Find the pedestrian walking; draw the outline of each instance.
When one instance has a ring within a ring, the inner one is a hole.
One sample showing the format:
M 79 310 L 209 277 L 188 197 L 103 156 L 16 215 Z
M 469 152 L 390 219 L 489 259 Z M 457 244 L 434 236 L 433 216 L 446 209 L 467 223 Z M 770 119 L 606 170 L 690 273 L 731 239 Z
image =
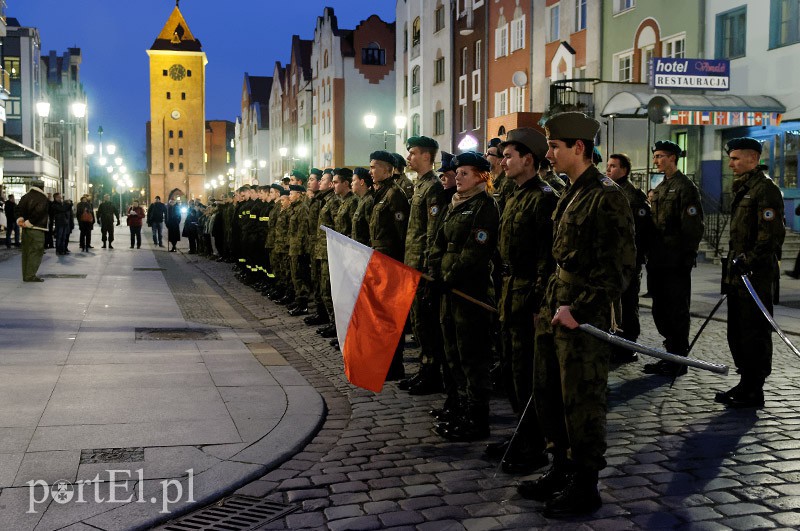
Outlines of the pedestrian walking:
M 147 211 L 147 224 L 152 230 L 153 244 L 163 248 L 162 237 L 162 229 L 166 220 L 167 214 L 167 209 L 165 204 L 161 200 L 160 196 L 156 196 Z
M 133 249 L 135 245 L 137 249 L 141 247 L 141 233 L 143 220 L 145 217 L 144 209 L 139 205 L 139 201 L 134 200 L 132 205 L 128 209 L 126 214 L 127 218 L 126 223 L 129 228 L 131 243 L 130 248 Z
M 76 208 L 76 215 L 78 220 L 79 232 L 79 242 L 82 252 L 88 252 L 91 247 L 91 236 L 95 220 L 95 214 L 90 199 L 88 195 L 83 195 Z
M 115 203 L 111 201 L 109 195 L 105 194 L 102 201 L 97 210 L 97 215 L 101 228 L 101 235 L 103 244 L 102 248 L 105 248 L 108 243 L 108 249 L 113 249 L 114 233 L 114 218 L 116 218 L 116 225 L 120 226 L 120 220 L 119 211 Z
M 22 228 L 22 277 L 24 282 L 41 282 L 45 280 L 37 275 L 44 252 L 45 242 L 45 236 L 48 230 L 48 215 L 49 201 L 43 190 L 44 182 L 40 180 L 32 180 L 28 192 L 21 199 L 15 210 L 16 224 Z
M 726 146 L 730 167 L 734 175 L 732 186 L 733 199 L 731 211 L 729 252 L 723 266 L 723 288 L 728 298 L 727 341 L 741 381 L 733 388 L 715 396 L 715 401 L 734 408 L 764 407 L 763 385 L 771 372 L 772 356 L 772 327 L 743 283 L 741 275 L 747 275 L 757 295 L 771 315 L 777 298 L 777 281 L 780 275 L 779 260 L 785 236 L 784 203 L 780 188 L 764 173 L 767 168 L 759 163 L 763 145 L 755 139 L 747 137 L 732 139 Z

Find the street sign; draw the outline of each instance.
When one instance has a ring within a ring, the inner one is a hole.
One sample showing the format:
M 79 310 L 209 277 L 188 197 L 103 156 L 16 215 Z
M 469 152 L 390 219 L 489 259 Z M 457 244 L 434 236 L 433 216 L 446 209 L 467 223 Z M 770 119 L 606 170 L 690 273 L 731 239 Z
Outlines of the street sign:
M 656 88 L 680 89 L 719 90 L 724 91 L 729 90 L 730 80 L 730 64 L 728 60 L 659 58 L 653 58 L 650 65 L 651 71 L 651 87 Z

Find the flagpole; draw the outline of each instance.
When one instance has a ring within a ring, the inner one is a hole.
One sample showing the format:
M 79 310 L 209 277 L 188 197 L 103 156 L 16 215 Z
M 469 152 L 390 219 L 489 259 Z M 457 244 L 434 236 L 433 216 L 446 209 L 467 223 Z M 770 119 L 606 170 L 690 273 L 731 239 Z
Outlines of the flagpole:
M 451 288 L 447 290 L 458 296 L 463 298 L 468 301 L 473 303 L 490 312 L 494 313 L 498 313 L 497 309 L 492 306 L 470 296 L 463 292 L 459 290 Z M 429 282 L 435 282 L 434 278 L 424 273 L 420 277 Z

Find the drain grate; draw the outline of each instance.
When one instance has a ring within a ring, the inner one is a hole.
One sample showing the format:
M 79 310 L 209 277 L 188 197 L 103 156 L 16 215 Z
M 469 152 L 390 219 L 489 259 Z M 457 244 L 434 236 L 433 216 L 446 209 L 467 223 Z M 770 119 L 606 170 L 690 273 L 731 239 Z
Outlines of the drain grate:
M 81 451 L 80 464 L 103 463 L 141 462 L 145 459 L 143 447 L 129 447 L 127 448 L 114 448 L 84 449 Z
M 133 268 L 133 271 L 166 271 L 166 268 L 148 267 L 137 267 Z
M 262 498 L 234 495 L 208 507 L 199 510 L 158 528 L 166 531 L 244 531 L 258 529 L 265 525 L 300 509 L 300 505 L 287 505 L 266 500 Z
M 221 340 L 221 337 L 216 330 L 207 328 L 135 328 L 135 340 Z
M 75 279 L 84 279 L 88 276 L 85 274 L 55 274 L 49 273 L 51 274 L 43 274 L 39 275 L 40 277 L 47 278 Z

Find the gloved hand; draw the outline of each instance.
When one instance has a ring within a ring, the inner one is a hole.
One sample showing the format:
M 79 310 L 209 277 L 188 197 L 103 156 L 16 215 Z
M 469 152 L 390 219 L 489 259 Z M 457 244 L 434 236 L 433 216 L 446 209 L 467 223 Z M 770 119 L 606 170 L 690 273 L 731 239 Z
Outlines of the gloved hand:
M 739 275 L 745 275 L 749 276 L 752 272 L 751 266 L 748 262 L 746 257 L 744 254 L 740 254 L 740 255 L 733 259 L 732 259 L 731 263 L 733 267 L 735 272 Z

